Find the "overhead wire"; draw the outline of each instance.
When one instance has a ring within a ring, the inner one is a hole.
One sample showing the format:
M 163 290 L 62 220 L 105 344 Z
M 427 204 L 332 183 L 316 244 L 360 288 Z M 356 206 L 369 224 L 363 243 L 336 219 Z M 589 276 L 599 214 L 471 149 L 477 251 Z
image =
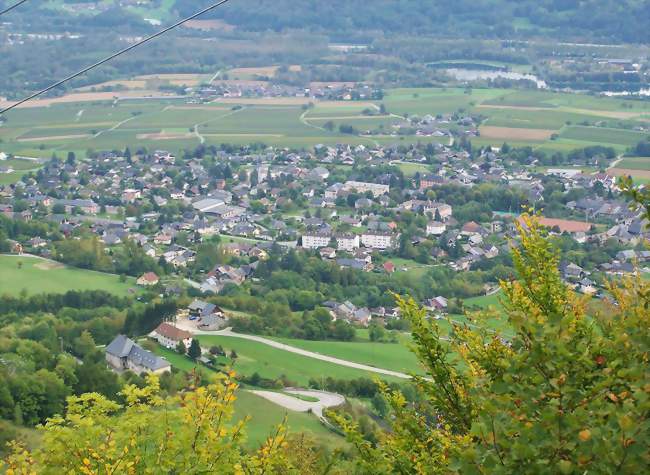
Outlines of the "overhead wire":
M 4 9 L 5 10 L 0 11 L 0 16 L 5 15 L 3 14 L 7 13 L 16 8 L 24 3 L 25 3 L 29 0 L 21 0 L 11 6 Z
M 200 16 L 229 2 L 231 0 L 221 0 L 188 17 L 183 19 L 164 29 L 137 42 L 71 75 L 39 91 L 32 94 L 5 108 L 0 111 L 1 115 L 59 86 L 73 79 L 134 49 L 152 40 L 157 38 L 174 29 Z

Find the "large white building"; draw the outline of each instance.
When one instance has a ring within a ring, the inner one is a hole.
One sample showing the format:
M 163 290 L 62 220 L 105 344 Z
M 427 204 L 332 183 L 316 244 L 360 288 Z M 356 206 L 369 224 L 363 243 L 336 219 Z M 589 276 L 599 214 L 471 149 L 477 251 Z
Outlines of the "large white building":
M 344 185 L 342 189 L 349 192 L 355 190 L 360 193 L 365 193 L 369 191 L 376 197 L 386 194 L 390 191 L 389 185 L 371 183 L 354 181 L 347 181 Z
M 393 247 L 394 242 L 394 238 L 393 234 L 389 232 L 375 231 L 366 231 L 361 236 L 361 242 L 363 246 L 368 248 L 375 249 L 383 250 L 388 249 Z
M 182 341 L 186 349 L 189 348 L 192 342 L 192 334 L 178 328 L 169 323 L 166 322 L 161 324 L 151 333 L 151 337 L 158 341 L 159 344 L 169 349 L 175 349 L 178 345 L 178 343 Z
M 360 242 L 359 235 L 353 234 L 341 234 L 336 236 L 337 245 L 337 249 L 350 252 L 354 250 L 359 248 Z
M 433 221 L 428 223 L 426 229 L 426 233 L 427 235 L 431 235 L 438 236 L 443 234 L 446 230 L 446 225 L 443 223 L 435 221 Z
M 307 233 L 302 236 L 302 247 L 306 249 L 317 249 L 325 247 L 329 245 L 331 239 L 331 235 L 328 233 L 310 232 L 312 233 Z

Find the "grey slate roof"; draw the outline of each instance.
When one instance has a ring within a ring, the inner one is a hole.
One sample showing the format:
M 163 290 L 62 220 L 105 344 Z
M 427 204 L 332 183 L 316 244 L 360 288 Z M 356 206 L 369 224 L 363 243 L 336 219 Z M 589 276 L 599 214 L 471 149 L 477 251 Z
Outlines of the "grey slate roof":
M 151 371 L 155 371 L 170 366 L 168 361 L 142 348 L 126 336 L 122 335 L 118 335 L 106 348 L 106 353 L 121 358 L 125 357 L 130 361 L 139 366 L 146 368 Z

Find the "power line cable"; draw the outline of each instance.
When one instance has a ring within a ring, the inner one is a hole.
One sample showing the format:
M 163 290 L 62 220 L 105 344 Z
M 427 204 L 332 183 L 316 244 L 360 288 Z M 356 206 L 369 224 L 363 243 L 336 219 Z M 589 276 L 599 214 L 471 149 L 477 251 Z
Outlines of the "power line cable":
M 37 97 L 93 69 L 154 39 L 159 37 L 173 29 L 177 28 L 185 23 L 194 19 L 229 2 L 231 0 L 221 0 L 198 12 L 146 38 L 105 58 L 45 88 L 27 97 L 0 111 L 1 115 L 16 107 Z
M 5 15 L 3 14 L 7 13 L 16 8 L 24 3 L 25 3 L 29 0 L 20 0 L 20 1 L 13 5 L 4 9 L 5 10 L 0 11 L 0 16 Z

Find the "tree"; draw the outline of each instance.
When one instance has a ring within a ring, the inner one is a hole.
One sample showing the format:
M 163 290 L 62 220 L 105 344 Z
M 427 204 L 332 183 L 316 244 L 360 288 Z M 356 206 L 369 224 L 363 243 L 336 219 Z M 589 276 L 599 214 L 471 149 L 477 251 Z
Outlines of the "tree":
M 158 376 L 148 375 L 145 387 L 129 385 L 120 393 L 126 404 L 121 405 L 97 393 L 93 393 L 70 397 L 65 417 L 53 417 L 46 422 L 37 448 L 30 452 L 20 443 L 13 442 L 4 468 L 10 473 L 112 473 L 116 474 L 145 473 L 299 473 L 289 461 L 286 449 L 286 431 L 283 424 L 276 429 L 257 452 L 246 451 L 242 444 L 243 422 L 230 423 L 234 410 L 236 385 L 232 373 L 208 384 L 169 399 L 162 398 Z
M 187 353 L 189 357 L 193 360 L 196 360 L 201 357 L 202 353 L 202 352 L 199 341 L 195 338 L 193 338 Z M 181 343 L 183 342 L 178 342 Z
M 386 332 L 383 327 L 378 324 L 374 323 L 369 326 L 369 337 L 371 341 L 376 342 L 384 340 L 386 336 Z
M 416 355 L 426 370 L 426 377 L 416 376 L 414 381 L 422 401 L 410 406 L 400 393 L 383 388 L 382 392 L 389 402 L 392 413 L 390 431 L 382 435 L 374 448 L 347 419 L 336 417 L 358 450 L 363 472 L 378 473 L 631 473 L 644 471 L 649 462 L 647 448 L 650 441 L 650 399 L 647 395 L 650 369 L 647 363 L 647 350 L 650 345 L 650 284 L 638 278 L 627 278 L 609 288 L 614 302 L 599 311 L 587 310 L 587 301 L 564 284 L 558 271 L 559 255 L 533 218 L 525 216 L 526 230 L 520 228 L 521 248 L 513 250 L 513 260 L 519 280 L 501 282 L 504 309 L 514 336 L 494 335 L 483 329 L 453 324 L 449 344 L 441 340 L 442 330 L 412 299 L 397 298 L 404 317 L 411 323 Z M 476 315 L 476 319 L 489 318 L 488 313 Z
M 187 353 L 187 349 L 183 341 L 181 341 L 183 340 L 179 341 L 176 347 L 176 351 L 180 354 L 184 355 Z

